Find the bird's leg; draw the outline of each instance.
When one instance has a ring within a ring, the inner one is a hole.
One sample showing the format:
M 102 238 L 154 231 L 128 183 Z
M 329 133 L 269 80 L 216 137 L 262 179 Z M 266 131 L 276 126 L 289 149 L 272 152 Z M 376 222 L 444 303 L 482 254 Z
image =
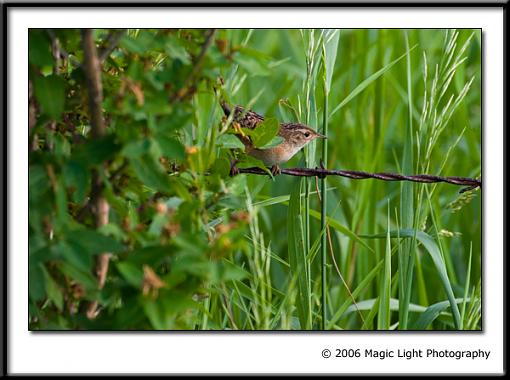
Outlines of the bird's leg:
M 241 135 L 243 137 L 247 136 L 246 135 L 242 129 L 241 125 L 237 122 L 234 121 L 232 124 L 232 127 L 236 134 Z
M 237 159 L 233 159 L 231 162 L 230 170 L 229 174 L 231 177 L 239 174 L 239 170 L 236 165 L 239 160 Z
M 279 166 L 277 164 L 273 164 L 275 165 L 272 165 L 271 170 L 271 174 L 274 176 L 281 174 L 281 170 Z

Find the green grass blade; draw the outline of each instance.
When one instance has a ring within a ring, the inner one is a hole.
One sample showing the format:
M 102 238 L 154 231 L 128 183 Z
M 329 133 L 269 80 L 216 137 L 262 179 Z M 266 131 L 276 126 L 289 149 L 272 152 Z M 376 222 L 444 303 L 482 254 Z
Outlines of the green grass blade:
M 379 306 L 380 298 L 377 298 L 374 303 L 373 306 L 364 318 L 364 321 L 361 327 L 361 330 L 372 330 L 373 328 L 373 324 L 372 324 L 375 317 L 378 314 L 379 310 Z M 351 312 L 351 310 L 358 310 L 354 307 L 351 309 L 348 308 L 346 312 Z M 353 306 L 355 305 L 350 305 Z
M 363 279 L 360 283 L 352 293 L 352 297 L 348 297 L 344 303 L 340 306 L 332 317 L 328 320 L 327 329 L 332 329 L 335 324 L 341 317 L 347 309 L 351 306 L 353 297 L 355 299 L 358 295 L 367 289 L 381 269 L 382 269 L 385 260 L 381 260 Z M 354 304 L 353 307 L 357 307 Z
M 411 330 L 424 330 L 428 328 L 439 315 L 449 307 L 451 306 L 451 300 L 443 301 L 434 304 L 430 306 L 424 311 L 416 322 L 412 325 Z M 455 304 L 460 303 L 464 301 L 464 299 L 459 298 L 454 300 Z
M 390 308 L 391 286 L 391 239 L 390 235 L 389 200 L 388 203 L 388 216 L 387 225 L 388 229 L 386 240 L 386 248 L 384 262 L 384 273 L 382 282 L 379 306 L 377 325 L 377 330 L 388 330 L 390 325 Z
M 370 310 L 375 307 L 377 307 L 378 302 L 379 298 L 375 298 L 377 299 L 372 299 L 360 301 L 356 305 L 352 305 L 347 308 L 342 316 L 343 317 L 358 310 Z M 399 311 L 399 299 L 390 298 L 388 301 L 388 309 L 392 311 Z M 410 303 L 410 308 L 409 308 L 411 312 L 423 313 L 426 312 L 427 308 L 423 306 Z M 448 301 L 446 301 L 447 305 L 448 307 Z
M 472 244 L 471 244 L 468 264 L 466 272 L 466 276 L 464 294 L 464 300 L 462 304 L 461 315 L 461 328 L 459 329 L 463 329 L 464 327 L 465 312 L 468 296 L 470 284 L 471 267 L 472 263 Z
M 292 273 L 297 279 L 297 286 L 298 294 L 296 302 L 298 311 L 298 315 L 302 329 L 311 329 L 311 292 L 309 282 L 309 276 L 306 269 L 307 265 L 306 260 L 306 251 L 305 246 L 301 205 L 301 189 L 304 184 L 304 180 L 299 178 L 299 186 L 295 187 L 290 196 L 287 219 L 288 233 L 288 249 L 289 261 Z
M 413 229 L 402 229 L 390 232 L 391 237 L 395 238 L 399 237 L 404 238 L 416 238 L 424 247 L 429 254 L 435 266 L 438 273 L 444 289 L 450 302 L 454 319 L 455 326 L 458 330 L 460 327 L 460 315 L 451 284 L 447 273 L 446 266 L 438 246 L 431 236 L 422 231 L 417 231 Z M 382 238 L 386 237 L 386 234 L 378 234 L 376 235 L 362 235 L 359 237 L 368 238 Z
M 327 217 L 327 223 L 328 225 L 344 235 L 345 235 L 360 244 L 374 254 L 374 250 L 351 230 L 336 220 L 331 217 Z M 284 195 L 282 196 L 272 197 L 267 199 L 256 202 L 254 205 L 261 207 L 269 206 L 277 204 L 286 204 L 290 199 L 289 195 Z M 315 210 L 310 210 L 310 216 L 311 216 L 319 221 L 321 217 L 321 213 Z M 329 188 L 328 191 L 336 189 L 337 188 Z M 313 192 L 309 194 L 314 194 L 317 192 Z
M 336 29 L 324 29 L 323 32 L 323 47 L 324 59 L 323 64 L 325 68 L 325 76 L 326 92 L 329 93 L 330 92 L 332 80 L 339 42 L 340 34 L 340 30 Z
M 289 200 L 290 196 L 288 195 L 281 195 L 283 196 L 269 197 L 260 196 L 258 197 L 263 199 L 252 204 L 255 206 L 262 207 L 269 206 L 277 204 L 287 204 Z M 336 189 L 336 187 L 331 187 L 327 189 L 327 191 L 331 191 Z M 312 191 L 309 195 L 313 195 L 317 194 L 317 191 Z M 300 195 L 304 197 L 304 193 Z
M 328 102 L 333 70 L 337 52 L 339 34 L 338 30 L 328 30 L 323 31 L 322 46 L 323 87 L 324 98 L 323 111 L 323 135 L 328 136 Z M 327 234 L 323 233 L 321 243 L 321 302 L 322 318 L 321 327 L 325 330 L 327 315 Z M 322 178 L 320 182 L 321 190 L 321 230 L 324 232 L 327 224 L 327 203 L 326 178 Z M 327 140 L 322 141 L 322 161 L 327 168 Z
M 344 98 L 338 106 L 334 108 L 332 112 L 330 113 L 329 117 L 331 117 L 338 111 L 347 104 L 355 97 L 359 94 L 382 75 L 389 70 L 398 62 L 403 58 L 409 54 L 414 48 L 413 48 L 393 61 L 383 67 L 374 73 L 364 80 L 348 95 Z
M 327 224 L 341 233 L 356 241 L 371 252 L 374 253 L 374 250 L 359 237 L 353 232 L 336 220 L 331 217 L 327 217 Z M 310 216 L 320 221 L 321 215 L 318 211 L 314 210 L 310 210 Z
M 399 299 L 400 303 L 399 318 L 399 329 L 406 329 L 408 318 L 408 307 L 412 290 L 412 283 L 414 267 L 414 238 L 410 241 L 404 241 L 401 257 L 399 257 Z M 405 130 L 405 138 L 402 162 L 402 167 L 403 173 L 408 174 L 412 173 L 414 165 L 413 152 L 413 137 L 412 98 L 411 75 L 411 63 L 408 36 L 405 32 L 405 39 L 407 54 L 407 85 L 408 105 L 409 109 L 407 126 Z M 414 220 L 414 184 L 411 182 L 404 182 L 401 186 L 401 226 L 404 228 L 413 228 Z

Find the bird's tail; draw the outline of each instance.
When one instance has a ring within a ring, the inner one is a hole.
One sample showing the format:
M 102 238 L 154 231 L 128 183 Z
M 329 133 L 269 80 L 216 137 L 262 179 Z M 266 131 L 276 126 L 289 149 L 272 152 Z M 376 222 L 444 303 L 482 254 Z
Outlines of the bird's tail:
M 227 117 L 230 115 L 231 111 L 230 107 L 228 105 L 225 100 L 221 100 L 221 102 L 220 103 L 224 113 Z
M 218 83 L 212 87 L 216 95 L 219 95 L 220 103 L 221 106 L 224 112 L 225 116 L 229 116 L 231 112 L 231 110 L 226 100 L 225 99 L 224 92 L 222 88 L 223 84 L 224 86 L 224 81 L 222 77 L 218 77 Z

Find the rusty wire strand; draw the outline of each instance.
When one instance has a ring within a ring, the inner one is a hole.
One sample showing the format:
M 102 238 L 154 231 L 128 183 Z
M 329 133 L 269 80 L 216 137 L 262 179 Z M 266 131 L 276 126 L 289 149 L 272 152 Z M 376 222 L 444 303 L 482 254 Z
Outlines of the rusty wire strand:
M 361 171 L 328 169 L 318 167 L 314 168 L 295 168 L 281 169 L 281 174 L 294 176 L 317 177 L 322 178 L 331 175 L 345 177 L 351 179 L 366 179 L 370 178 L 387 181 L 409 181 L 423 183 L 437 183 L 442 182 L 457 185 L 466 186 L 458 192 L 463 193 L 482 186 L 481 180 L 470 178 L 453 176 L 449 177 L 444 177 L 426 174 L 412 175 L 406 175 L 394 173 L 369 173 Z M 249 168 L 237 168 L 238 173 L 262 175 L 267 175 L 268 172 L 258 167 L 251 167 Z

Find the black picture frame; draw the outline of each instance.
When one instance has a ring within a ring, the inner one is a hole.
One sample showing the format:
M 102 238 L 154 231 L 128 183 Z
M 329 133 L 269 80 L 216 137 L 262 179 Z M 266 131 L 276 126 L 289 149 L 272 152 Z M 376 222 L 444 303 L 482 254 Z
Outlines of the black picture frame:
M 65 1 L 33 2 L 24 2 L 10 1 L 2 3 L 2 71 L 3 87 L 2 85 L 0 111 L 5 128 L 2 128 L 2 153 L 0 157 L 0 163 L 3 173 L 2 177 L 1 195 L 2 201 L 0 210 L 1 234 L 2 247 L 4 253 L 1 257 L 2 277 L 0 284 L 0 293 L 2 297 L 2 311 L 0 319 L 1 329 L 0 333 L 1 349 L 1 374 L 5 376 L 15 376 L 9 370 L 9 345 L 7 313 L 8 281 L 13 275 L 8 273 L 9 231 L 9 216 L 15 211 L 9 201 L 7 186 L 9 179 L 8 167 L 9 153 L 13 150 L 8 145 L 9 138 L 8 91 L 7 85 L 8 79 L 7 55 L 8 51 L 8 14 L 11 9 L 22 8 L 51 7 L 51 8 L 68 7 L 99 8 L 108 7 L 128 8 L 137 7 L 163 7 L 167 8 L 182 7 L 220 7 L 224 8 L 237 7 L 254 7 L 258 8 L 289 7 L 309 8 L 322 7 L 340 8 L 345 7 L 380 7 L 401 8 L 417 6 L 427 8 L 458 7 L 473 8 L 489 7 L 502 9 L 504 17 L 504 105 L 506 98 L 506 84 L 507 44 L 506 35 L 507 1 L 490 0 L 486 1 L 423 1 L 362 1 L 358 2 L 348 1 L 322 1 L 314 2 L 280 1 L 276 2 L 264 1 L 247 1 L 243 2 L 229 1 L 175 1 L 168 3 L 160 1 L 141 2 L 132 2 L 128 3 L 119 1 L 99 2 L 69 2 Z M 505 171 L 503 183 L 504 204 L 506 205 L 506 173 Z M 504 318 L 503 330 L 504 334 L 504 350 L 506 354 L 506 318 Z M 506 253 L 506 234 L 503 239 L 503 248 Z M 506 296 L 503 307 L 504 316 L 506 317 Z M 503 355 L 504 369 L 506 374 L 506 355 Z M 506 127 L 506 108 L 502 119 Z M 504 213 L 504 227 L 506 227 L 506 213 Z M 506 149 L 504 149 L 504 160 L 506 165 Z M 505 288 L 506 290 L 506 276 L 504 276 Z M 506 259 L 504 255 L 504 261 L 506 269 Z M 504 128 L 504 137 L 506 137 L 506 132 Z

